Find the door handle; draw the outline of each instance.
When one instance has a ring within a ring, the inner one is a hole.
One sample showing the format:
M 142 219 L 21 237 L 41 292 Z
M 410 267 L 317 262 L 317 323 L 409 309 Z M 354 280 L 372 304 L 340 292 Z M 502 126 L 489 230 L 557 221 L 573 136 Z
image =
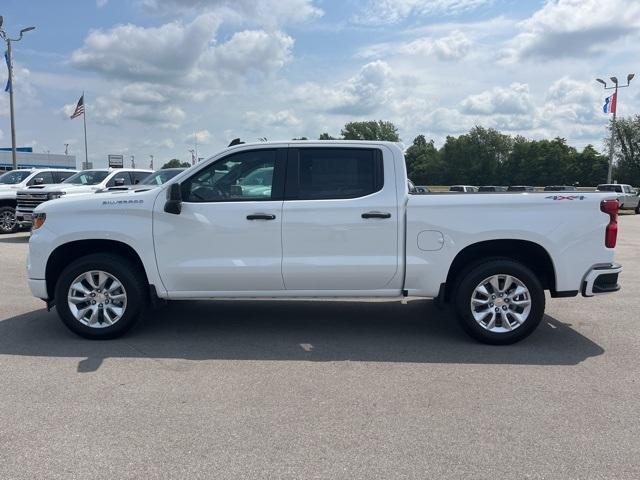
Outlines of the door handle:
M 368 212 L 361 215 L 363 219 L 369 219 L 374 218 L 387 219 L 391 217 L 391 213 L 382 212 L 378 212 L 372 211 L 374 212 Z
M 246 216 L 247 220 L 272 220 L 276 219 L 276 216 L 272 214 L 266 214 L 258 213 L 256 214 L 251 214 Z

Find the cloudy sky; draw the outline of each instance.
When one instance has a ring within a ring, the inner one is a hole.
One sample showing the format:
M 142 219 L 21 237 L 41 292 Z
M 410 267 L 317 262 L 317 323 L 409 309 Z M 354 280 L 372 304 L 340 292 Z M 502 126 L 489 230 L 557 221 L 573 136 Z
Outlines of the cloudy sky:
M 86 91 L 89 155 L 96 166 L 105 165 L 108 152 L 135 156 L 138 163 L 147 162 L 150 154 L 161 160 L 176 157 L 188 160 L 197 135 L 200 156 L 206 156 L 226 145 L 230 139 L 289 139 L 300 136 L 315 138 L 323 131 L 337 136 L 347 120 L 380 119 L 394 121 L 407 145 L 419 132 L 441 144 L 446 136 L 463 133 L 476 124 L 535 138 L 562 136 L 578 148 L 590 143 L 601 149 L 607 117 L 601 110 L 605 92 L 593 79 L 636 72 L 640 55 L 640 1 L 630 0 L 187 0 L 80 0 L 57 2 L 46 0 L 1 0 L 0 11 L 9 34 L 34 24 L 37 28 L 14 46 L 16 113 L 19 145 L 33 146 L 35 151 L 62 152 L 67 142 L 71 153 L 83 156 L 82 121 L 68 119 L 82 90 Z M 640 106 L 640 77 L 636 85 L 620 92 L 619 115 L 637 114 Z M 0 145 L 9 145 L 8 94 L 0 93 Z M 7 69 L 0 65 L 0 78 L 4 87 Z

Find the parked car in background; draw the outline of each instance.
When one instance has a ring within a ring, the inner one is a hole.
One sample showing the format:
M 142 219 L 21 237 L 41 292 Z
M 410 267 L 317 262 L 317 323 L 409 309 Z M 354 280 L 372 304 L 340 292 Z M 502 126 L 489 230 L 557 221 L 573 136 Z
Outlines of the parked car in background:
M 575 186 L 565 185 L 555 185 L 551 186 L 546 186 L 544 187 L 544 191 L 558 192 L 567 191 L 577 191 L 577 189 Z
M 634 210 L 636 214 L 640 214 L 640 198 L 638 195 L 638 191 L 628 184 L 601 184 L 597 186 L 596 191 L 603 192 L 611 192 L 616 194 L 621 209 L 628 210 Z
M 4 234 L 11 233 L 17 230 L 20 226 L 16 219 L 17 195 L 18 191 L 33 185 L 36 186 L 59 183 L 77 172 L 76 170 L 46 168 L 48 169 L 19 169 L 10 171 L 0 175 L 0 234 Z
M 417 186 L 409 179 L 407 180 L 408 190 L 410 194 L 422 194 L 429 193 L 430 191 L 428 187 L 422 186 Z
M 505 192 L 507 191 L 507 187 L 505 186 L 480 186 L 478 189 L 479 192 Z
M 28 281 L 33 295 L 54 306 L 64 324 L 77 334 L 93 339 L 118 337 L 130 328 L 150 304 L 158 299 L 277 298 L 283 299 L 362 298 L 403 299 L 407 297 L 436 297 L 440 303 L 452 303 L 464 330 L 480 341 L 498 344 L 514 343 L 532 333 L 544 316 L 546 289 L 552 297 L 592 296 L 619 290 L 618 275 L 623 267 L 614 263 L 618 202 L 611 193 L 590 193 L 580 202 L 559 202 L 547 195 L 494 194 L 472 195 L 409 195 L 404 154 L 396 143 L 360 141 L 308 141 L 243 144 L 230 147 L 156 188 L 62 198 L 36 207 L 29 248 Z
M 124 191 L 138 187 L 152 187 L 161 185 L 186 169 L 184 168 L 169 168 L 165 169 L 159 170 L 148 175 L 140 182 L 132 185 L 122 186 L 114 186 L 108 187 L 102 190 L 98 190 L 97 192 L 112 191 Z
M 44 202 L 65 196 L 92 193 L 113 186 L 120 186 L 131 185 L 141 181 L 154 171 L 143 169 L 92 169 L 80 171 L 65 179 L 62 183 L 55 185 L 33 185 L 17 192 L 17 202 L 16 217 L 21 226 L 30 226 L 32 219 L 32 211 L 39 205 Z
M 450 193 L 451 192 L 459 192 L 470 193 L 479 191 L 477 186 L 461 185 L 454 185 L 449 188 Z
M 513 192 L 535 192 L 535 187 L 531 186 L 528 186 L 517 185 L 513 186 L 509 186 L 506 191 Z

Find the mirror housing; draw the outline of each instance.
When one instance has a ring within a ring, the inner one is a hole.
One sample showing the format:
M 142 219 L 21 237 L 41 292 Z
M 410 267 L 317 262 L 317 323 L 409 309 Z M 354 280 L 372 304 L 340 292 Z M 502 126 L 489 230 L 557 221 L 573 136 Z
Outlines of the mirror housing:
M 116 178 L 114 181 L 114 186 L 123 186 L 125 182 L 125 179 L 123 178 Z
M 182 204 L 181 185 L 178 183 L 172 183 L 167 190 L 167 199 L 164 208 L 165 212 L 177 215 L 181 213 Z
M 34 179 L 34 184 L 36 185 L 40 185 L 44 184 L 44 178 L 42 177 L 38 177 Z

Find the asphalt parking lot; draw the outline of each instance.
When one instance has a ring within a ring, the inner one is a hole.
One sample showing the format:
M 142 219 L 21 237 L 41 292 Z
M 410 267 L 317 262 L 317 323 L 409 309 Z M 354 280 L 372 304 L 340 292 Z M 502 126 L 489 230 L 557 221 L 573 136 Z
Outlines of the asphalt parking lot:
M 24 266 L 28 240 L 26 232 L 0 238 L 0 479 L 277 478 L 305 479 L 450 478 L 640 479 L 640 216 L 622 215 L 616 261 L 623 263 L 622 292 L 594 299 L 550 299 L 542 326 L 521 344 L 505 347 L 482 346 L 465 337 L 451 315 L 427 300 L 399 303 L 186 302 L 173 304 L 158 311 L 123 339 L 93 343 L 75 336 L 27 290 Z

